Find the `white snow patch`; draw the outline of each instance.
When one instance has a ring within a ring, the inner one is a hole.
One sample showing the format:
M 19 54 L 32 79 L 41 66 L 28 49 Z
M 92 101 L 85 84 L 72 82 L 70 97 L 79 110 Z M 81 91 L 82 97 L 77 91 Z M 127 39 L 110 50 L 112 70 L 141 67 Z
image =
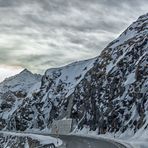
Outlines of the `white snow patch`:
M 49 144 L 53 143 L 56 145 L 54 146 L 58 146 L 62 145 L 62 141 L 60 139 L 54 138 L 50 136 L 38 135 L 37 134 L 23 133 L 12 132 L 4 131 L 0 131 L 1 134 L 8 135 L 16 136 L 21 137 L 30 137 L 30 138 L 38 140 L 41 144 L 46 145 L 44 144 Z M 27 148 L 27 143 L 26 146 Z
M 135 78 L 135 73 L 132 73 L 128 75 L 127 78 L 127 79 L 124 84 L 127 85 L 134 83 L 136 81 Z

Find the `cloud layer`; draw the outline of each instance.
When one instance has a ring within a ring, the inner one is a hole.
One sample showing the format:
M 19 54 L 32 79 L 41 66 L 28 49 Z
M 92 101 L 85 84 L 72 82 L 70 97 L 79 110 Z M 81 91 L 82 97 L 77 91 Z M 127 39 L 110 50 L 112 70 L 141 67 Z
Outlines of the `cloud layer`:
M 81 60 L 97 56 L 108 43 L 114 39 L 125 29 L 142 14 L 147 13 L 148 7 L 148 1 L 146 0 L 85 0 L 16 0 L 0 0 L 0 19 L 1 17 L 0 26 L 0 65 L 18 66 L 23 68 L 27 68 L 35 72 L 41 72 L 48 68 L 60 66 L 77 60 Z

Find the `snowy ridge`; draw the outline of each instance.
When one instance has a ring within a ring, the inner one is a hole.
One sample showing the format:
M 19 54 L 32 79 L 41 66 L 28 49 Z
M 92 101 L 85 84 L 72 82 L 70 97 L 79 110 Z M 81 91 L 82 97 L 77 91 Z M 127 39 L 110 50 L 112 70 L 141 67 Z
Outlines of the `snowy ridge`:
M 41 77 L 40 75 L 33 74 L 29 71 L 26 69 L 25 68 L 22 72 L 16 75 L 6 79 L 2 82 L 0 84 L 0 92 L 3 93 L 4 93 L 10 90 L 13 91 L 19 91 L 23 90 L 27 92 L 28 92 L 31 87 L 36 83 L 40 81 Z
M 0 125 L 1 129 L 24 131 L 35 130 L 42 131 L 46 129 L 50 129 L 53 121 L 65 118 L 72 118 L 77 126 L 79 131 L 83 129 L 87 126 L 90 131 L 94 131 L 98 134 L 108 134 L 123 138 L 126 137 L 133 137 L 139 135 L 146 137 L 148 126 L 148 81 L 148 14 L 142 16 L 129 27 L 114 41 L 107 46 L 97 58 L 84 61 L 76 62 L 60 68 L 50 69 L 46 71 L 41 80 L 41 82 L 35 80 L 35 85 L 31 85 L 29 89 L 29 95 L 27 94 L 19 105 L 15 108 L 11 105 L 13 100 L 13 105 L 16 99 L 21 99 L 20 94 L 16 95 L 10 91 L 5 97 L 3 94 L 3 99 L 0 104 L 0 118 L 1 120 Z M 24 81 L 24 85 L 30 85 L 31 79 L 29 83 Z M 6 115 L 9 109 L 9 116 Z M 13 87 L 17 89 L 17 86 Z
M 148 21 L 148 14 L 147 14 L 140 16 L 137 21 L 133 22 L 118 38 L 109 44 L 110 47 L 113 48 L 114 48 L 125 43 L 126 42 L 133 39 L 133 37 L 134 39 L 136 35 L 143 36 L 143 35 L 147 35 L 147 31 L 146 31 L 148 28 L 147 23 L 148 23 L 147 19 Z
M 30 79 L 34 78 L 34 74 L 30 76 L 30 72 L 26 71 L 19 74 L 21 75 L 11 78 L 8 83 L 9 85 L 11 81 L 15 81 L 17 83 L 21 80 L 25 86 L 25 87 L 21 84 L 22 88 L 29 88 L 29 89 L 26 96 L 25 94 L 23 101 L 18 94 L 16 99 L 16 95 L 13 95 L 13 85 L 9 92 L 10 93 L 10 97 L 5 95 L 1 96 L 7 100 L 6 101 L 2 101 L 1 106 L 1 112 L 0 116 L 4 123 L 2 123 L 3 127 L 6 125 L 9 125 L 5 128 L 10 129 L 21 128 L 18 130 L 22 130 L 24 129 L 28 130 L 32 128 L 36 129 L 38 128 L 40 129 L 47 128 L 52 120 L 52 116 L 50 114 L 52 111 L 55 117 L 57 114 L 61 115 L 57 118 L 63 118 L 65 115 L 70 114 L 71 106 L 68 99 L 67 99 L 73 92 L 76 86 L 84 77 L 87 71 L 88 71 L 92 68 L 96 58 L 92 59 L 73 63 L 63 67 L 52 69 L 47 70 L 43 76 L 41 80 L 41 82 L 36 82 L 35 78 L 35 82 L 31 80 Z M 20 101 L 19 106 L 15 106 L 15 100 Z M 61 106 L 68 103 L 70 104 L 66 107 L 66 108 Z M 14 101 L 9 101 L 11 99 L 7 99 L 5 98 L 10 98 Z M 18 121 L 20 125 L 15 125 Z M 15 87 L 15 91 L 19 89 Z M 70 108 L 69 109 L 69 113 L 68 113 L 67 108 Z M 30 89 L 28 86 L 31 84 L 31 85 Z M 25 117 L 24 119 L 24 114 L 26 114 Z M 9 119 L 8 123 L 6 120 Z M 28 79 L 28 74 L 30 78 Z M 10 103 L 14 105 L 9 105 Z M 17 115 L 17 114 L 21 114 L 22 115 Z M 26 80 L 26 76 L 27 78 L 28 80 Z M 29 122 L 26 120 L 30 120 Z M 57 110 L 57 112 L 54 111 Z M 23 82 L 26 81 L 28 82 Z
M 75 87 L 84 77 L 87 71 L 91 69 L 92 68 L 94 63 L 96 59 L 97 58 L 93 58 L 93 59 L 83 61 L 75 62 L 63 67 L 58 68 L 50 69 L 46 71 L 44 76 L 48 83 L 48 80 L 52 80 L 51 79 L 55 81 L 54 83 L 54 87 L 57 88 L 57 86 L 63 83 L 64 85 L 65 83 L 64 88 L 64 90 L 67 94 L 67 96 L 71 94 Z
M 25 68 L 22 72 L 12 77 L 6 79 L 1 83 L 0 84 L 0 117 L 1 121 L 0 124 L 1 128 L 4 128 L 6 124 L 9 124 L 11 116 L 24 104 L 24 100 L 25 98 L 30 96 L 35 91 L 40 87 L 41 83 L 41 76 L 36 74 L 32 74 L 31 72 L 26 69 Z
M 114 41 L 106 47 L 99 57 L 96 66 L 94 66 L 86 76 L 87 81 L 83 82 L 81 85 L 76 87 L 82 90 L 77 93 L 82 94 L 91 94 L 91 96 L 87 95 L 82 99 L 89 98 L 92 104 L 87 106 L 87 111 L 86 116 L 84 120 L 80 125 L 85 129 L 85 125 L 90 128 L 87 129 L 88 135 L 92 132 L 89 130 L 96 130 L 95 134 L 104 134 L 108 137 L 109 134 L 112 137 L 124 139 L 133 146 L 137 148 L 147 148 L 148 143 L 147 142 L 148 120 L 148 110 L 147 106 L 148 102 L 147 98 L 148 96 L 148 67 L 147 69 L 148 61 L 148 14 L 142 16 L 135 22 L 115 41 Z M 74 115 L 79 109 L 80 111 L 79 105 L 75 104 L 73 108 Z M 87 92 L 81 89 L 82 84 L 85 88 L 89 88 Z M 94 88 L 92 89 L 88 86 L 90 85 Z M 131 32 L 129 28 L 133 28 Z M 78 130 L 78 133 L 81 133 L 81 131 Z M 82 130 L 82 134 L 85 134 Z M 88 84 L 84 86 L 87 82 Z M 77 101 L 79 100 L 75 98 Z M 93 127 L 96 126 L 96 128 Z

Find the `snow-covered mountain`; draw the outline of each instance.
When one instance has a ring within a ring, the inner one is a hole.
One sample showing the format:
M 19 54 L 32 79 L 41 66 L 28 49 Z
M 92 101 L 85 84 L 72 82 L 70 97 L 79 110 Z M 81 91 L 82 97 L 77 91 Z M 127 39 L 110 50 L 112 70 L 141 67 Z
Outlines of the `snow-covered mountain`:
M 0 117 L 2 120 L 1 119 L 0 124 L 3 128 L 3 122 L 8 122 L 8 120 L 19 107 L 22 106 L 23 100 L 24 99 L 33 93 L 37 89 L 39 89 L 41 82 L 41 75 L 36 74 L 32 74 L 31 72 L 26 69 L 25 68 L 22 72 L 16 75 L 6 79 L 1 83 L 0 84 L 0 107 L 1 105 L 0 113 Z
M 137 132 L 140 128 L 147 129 L 148 127 L 148 52 L 148 13 L 138 18 L 138 20 L 132 24 L 115 40 L 108 45 L 97 58 L 70 64 L 66 66 L 54 69 L 50 69 L 46 71 L 41 80 L 41 84 L 28 87 L 32 82 L 38 84 L 33 80 L 23 80 L 24 84 L 23 89 L 25 85 L 29 90 L 28 95 L 24 97 L 20 106 L 17 101 L 12 105 L 11 101 L 13 100 L 17 100 L 17 96 L 15 94 L 7 95 L 2 99 L 0 107 L 0 127 L 1 129 L 5 128 L 11 130 L 19 130 L 23 131 L 29 129 L 40 129 L 50 128 L 51 124 L 54 119 L 61 119 L 67 117 L 67 118 L 72 117 L 77 123 L 79 128 L 83 128 L 85 125 L 89 126 L 92 131 L 97 129 L 99 134 L 108 132 L 123 133 L 130 129 L 133 133 Z M 17 83 L 15 79 L 11 86 L 12 90 L 17 88 Z M 3 87 L 7 84 L 5 80 L 1 85 L 0 90 L 2 92 L 4 91 Z M 11 81 L 15 78 L 14 76 Z
M 93 58 L 93 59 L 77 62 L 68 65 L 60 68 L 48 69 L 40 80 L 40 76 L 33 74 L 27 70 L 25 70 L 19 74 L 15 76 L 8 79 L 1 83 L 0 91 L 4 93 L 1 97 L 1 106 L 0 117 L 2 121 L 2 127 L 5 127 L 9 129 L 15 129 L 24 130 L 28 128 L 39 128 L 43 129 L 44 128 L 52 122 L 53 117 L 49 115 L 52 109 L 54 111 L 54 106 L 59 107 L 62 111 L 62 117 L 66 116 L 67 114 L 62 106 L 67 100 L 67 96 L 73 93 L 76 86 L 84 77 L 84 76 L 89 69 L 92 68 L 94 62 L 97 58 Z M 28 124 L 26 119 L 22 118 L 22 114 L 27 119 L 31 120 Z M 21 112 L 21 116 L 14 113 L 20 114 Z
M 0 84 L 0 93 L 4 93 L 8 91 L 13 91 L 11 92 L 19 91 L 23 91 L 28 92 L 35 83 L 40 82 L 41 78 L 41 75 L 36 74 L 32 74 L 31 72 L 26 69 L 25 68 L 22 72 L 16 75 L 9 78 L 7 78 L 2 82 Z

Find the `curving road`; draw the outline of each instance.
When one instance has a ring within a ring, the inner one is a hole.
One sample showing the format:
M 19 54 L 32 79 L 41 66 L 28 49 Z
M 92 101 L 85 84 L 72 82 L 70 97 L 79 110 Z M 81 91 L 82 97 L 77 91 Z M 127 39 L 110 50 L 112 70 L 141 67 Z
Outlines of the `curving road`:
M 62 135 L 61 134 L 59 138 L 62 140 L 63 140 L 64 144 L 59 148 L 124 148 L 126 147 L 118 143 L 111 141 L 110 141 L 103 139 L 99 138 L 101 139 L 97 139 L 85 137 L 70 135 L 66 136 Z

